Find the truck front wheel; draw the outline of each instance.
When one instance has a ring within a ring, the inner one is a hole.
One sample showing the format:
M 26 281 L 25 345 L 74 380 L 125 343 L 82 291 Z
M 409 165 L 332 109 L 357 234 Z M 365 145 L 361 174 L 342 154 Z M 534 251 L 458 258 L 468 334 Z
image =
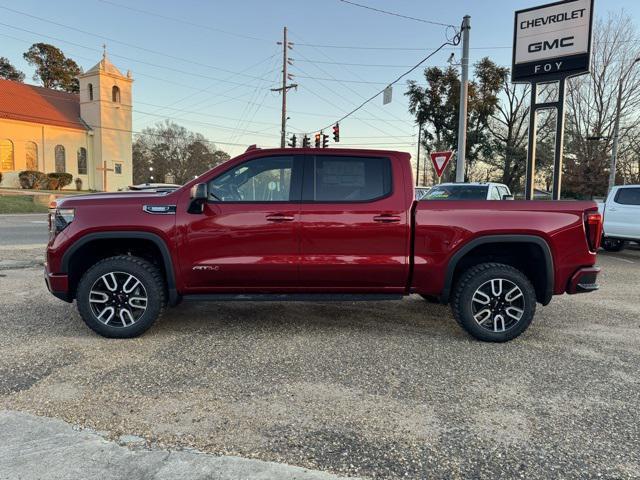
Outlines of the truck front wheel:
M 152 325 L 161 314 L 166 303 L 165 287 L 161 271 L 153 264 L 139 257 L 122 255 L 107 258 L 98 262 L 86 271 L 78 284 L 76 301 L 79 312 L 85 323 L 98 334 L 111 338 L 131 338 L 141 335 Z
M 498 263 L 483 263 L 470 268 L 461 275 L 455 286 L 451 306 L 457 322 L 471 335 L 477 339 L 490 342 L 504 342 L 516 338 L 528 328 L 535 313 L 536 298 L 534 286 L 522 272 L 511 266 Z

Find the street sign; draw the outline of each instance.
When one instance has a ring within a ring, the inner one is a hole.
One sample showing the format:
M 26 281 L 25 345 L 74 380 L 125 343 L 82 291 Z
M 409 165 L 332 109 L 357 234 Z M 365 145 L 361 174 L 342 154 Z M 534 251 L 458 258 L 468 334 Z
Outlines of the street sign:
M 588 72 L 590 61 L 593 0 L 567 0 L 521 10 L 515 12 L 514 37 L 512 64 L 512 82 L 524 81 L 528 82 L 557 79 Z
M 431 160 L 433 164 L 435 170 L 438 177 L 442 176 L 443 172 L 450 160 L 452 156 L 453 152 L 451 151 L 444 151 L 442 152 L 434 152 L 430 153 Z
M 391 103 L 392 99 L 392 86 L 390 85 L 384 89 L 383 94 L 383 105 L 385 105 Z

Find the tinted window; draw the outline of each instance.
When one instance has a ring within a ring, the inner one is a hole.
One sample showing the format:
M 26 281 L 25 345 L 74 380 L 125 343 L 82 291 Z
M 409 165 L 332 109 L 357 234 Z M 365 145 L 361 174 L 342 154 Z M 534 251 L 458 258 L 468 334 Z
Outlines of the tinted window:
M 318 156 L 314 158 L 313 180 L 312 191 L 309 196 L 315 201 L 345 202 L 368 201 L 383 197 L 391 193 L 391 169 L 390 160 L 386 158 L 333 156 Z
M 488 186 L 461 185 L 440 185 L 432 188 L 423 198 L 423 200 L 484 200 L 487 198 Z
M 640 188 L 621 188 L 616 195 L 615 200 L 616 203 L 628 205 L 640 205 Z
M 293 165 L 293 156 L 279 156 L 277 157 L 264 157 L 243 163 L 229 170 L 213 180 L 209 184 L 210 199 L 216 201 L 247 202 L 290 201 L 291 180 Z

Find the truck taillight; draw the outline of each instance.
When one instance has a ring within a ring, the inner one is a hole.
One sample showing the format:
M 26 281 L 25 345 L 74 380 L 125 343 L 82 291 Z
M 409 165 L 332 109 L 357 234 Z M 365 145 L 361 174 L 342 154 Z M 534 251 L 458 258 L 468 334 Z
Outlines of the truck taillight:
M 596 252 L 600 246 L 603 226 L 602 223 L 602 215 L 596 211 L 589 211 L 585 213 L 585 227 L 588 243 L 591 251 Z

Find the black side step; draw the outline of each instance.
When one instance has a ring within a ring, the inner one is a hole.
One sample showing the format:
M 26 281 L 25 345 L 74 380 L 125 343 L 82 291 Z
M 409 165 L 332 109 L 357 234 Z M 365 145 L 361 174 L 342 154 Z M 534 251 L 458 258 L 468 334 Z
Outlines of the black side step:
M 285 301 L 314 302 L 342 302 L 365 301 L 376 301 L 399 300 L 403 298 L 403 294 L 342 294 L 320 293 L 302 293 L 280 294 L 233 294 L 204 294 L 186 295 L 183 297 L 184 301 L 213 301 L 217 302 L 224 301 L 260 301 L 281 302 Z

